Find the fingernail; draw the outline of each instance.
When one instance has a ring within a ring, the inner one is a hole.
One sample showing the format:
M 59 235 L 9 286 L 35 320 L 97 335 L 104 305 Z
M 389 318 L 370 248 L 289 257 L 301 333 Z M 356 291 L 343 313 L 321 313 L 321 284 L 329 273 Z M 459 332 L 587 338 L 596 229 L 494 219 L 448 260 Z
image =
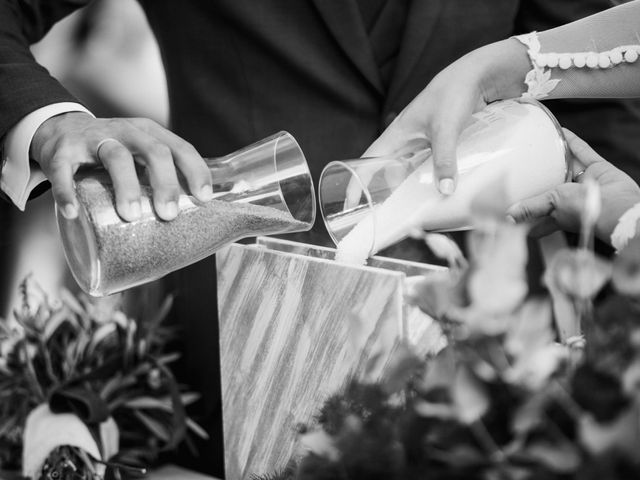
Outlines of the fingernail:
M 131 201 L 129 204 L 129 213 L 131 218 L 134 219 L 139 219 L 141 215 L 141 206 L 139 201 Z
M 455 189 L 455 185 L 453 179 L 449 178 L 444 178 L 439 181 L 439 191 L 444 195 L 449 195 L 453 194 Z
M 212 186 L 207 184 L 203 186 L 200 190 L 199 194 L 200 200 L 204 201 L 208 201 L 212 199 L 213 195 L 213 193 Z
M 506 215 L 505 220 L 507 223 L 516 224 L 517 224 L 516 220 L 515 219 L 512 215 Z
M 164 204 L 164 211 L 165 215 L 164 216 L 168 218 L 174 218 L 177 216 L 178 212 L 178 208 L 176 202 L 172 201 L 171 201 Z
M 72 203 L 67 203 L 67 204 L 63 206 L 61 210 L 63 215 L 66 219 L 73 219 L 77 218 L 78 214 L 78 210 L 77 206 Z

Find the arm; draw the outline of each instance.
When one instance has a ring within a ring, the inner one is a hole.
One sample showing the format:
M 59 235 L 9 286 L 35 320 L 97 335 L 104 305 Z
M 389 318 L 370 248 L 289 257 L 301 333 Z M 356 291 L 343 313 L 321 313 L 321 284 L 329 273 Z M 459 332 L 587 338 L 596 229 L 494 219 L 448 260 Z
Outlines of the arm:
M 29 45 L 38 41 L 43 37 L 55 22 L 88 2 L 84 0 L 60 2 L 42 0 L 36 1 L 4 0 L 0 3 L 0 138 L 4 138 L 9 129 L 25 116 L 38 108 L 57 102 L 78 102 L 75 98 L 68 92 L 41 66 L 36 63 L 29 49 Z
M 636 135 L 640 128 L 640 98 L 594 98 L 585 93 L 581 99 L 568 98 L 549 100 L 543 99 L 547 107 L 554 113 L 560 124 L 574 132 L 588 143 L 600 155 L 633 178 L 636 182 L 640 182 L 640 135 Z M 574 25 L 589 33 L 589 40 L 585 39 L 579 40 L 575 34 L 568 35 L 578 50 L 591 50 L 596 46 L 603 49 L 611 47 L 611 39 L 602 37 L 597 28 L 585 24 L 607 15 L 592 16 L 609 8 L 615 3 L 623 3 L 609 0 L 593 0 L 576 2 L 572 0 L 526 0 L 521 3 L 515 33 L 542 32 L 544 36 L 548 30 L 585 18 Z M 563 79 L 552 92 L 553 96 L 559 96 L 560 89 L 566 87 L 566 83 Z M 640 42 L 633 34 L 626 38 L 620 38 L 620 41 Z M 598 74 L 600 68 L 581 73 Z M 609 10 L 606 14 L 618 14 L 619 10 Z M 624 17 L 628 20 L 633 17 L 625 13 Z M 615 31 L 620 22 L 616 22 L 616 28 L 608 30 Z M 612 68 L 605 73 L 614 73 Z M 555 76 L 553 69 L 550 73 Z
M 52 116 L 38 127 L 29 146 L 30 158 L 38 164 L 44 175 L 51 182 L 53 195 L 63 214 L 73 218 L 78 213 L 73 184 L 73 176 L 80 166 L 101 163 L 107 170 L 114 185 L 117 212 L 126 220 L 135 220 L 140 212 L 140 186 L 135 167 L 136 163 L 142 164 L 148 171 L 156 213 L 165 220 L 172 220 L 177 214 L 177 201 L 180 190 L 178 171 L 182 173 L 192 194 L 203 202 L 212 197 L 211 180 L 205 163 L 192 145 L 156 123 L 146 119 L 95 119 L 92 115 L 82 112 L 70 112 Z M 7 0 L 0 3 L 0 136 L 6 135 L 9 129 L 28 114 L 45 105 L 75 100 L 41 66 L 37 65 L 29 51 L 29 44 L 39 39 L 54 22 L 75 8 L 86 4 L 87 0 L 30 0 Z
M 535 67 L 551 73 L 551 78 L 559 81 L 556 87 L 549 93 L 549 98 L 577 98 L 632 97 L 640 95 L 640 85 L 637 80 L 640 74 L 640 64 L 636 61 L 640 50 L 640 4 L 636 2 L 629 2 L 559 27 L 544 31 L 537 35 L 540 46 L 540 54 L 530 49 L 528 53 Z
M 456 171 L 455 152 L 458 136 L 472 113 L 480 110 L 489 103 L 496 100 L 519 97 L 526 91 L 525 77 L 533 69 L 527 46 L 515 39 L 508 39 L 481 48 L 462 57 L 437 75 L 396 120 L 365 153 L 370 156 L 389 154 L 417 135 L 426 135 L 433 147 L 436 179 L 443 193 L 451 193 L 453 188 L 442 189 L 442 185 L 450 185 L 455 182 Z M 595 39 L 600 43 L 599 48 L 608 49 L 627 44 L 633 37 L 640 46 L 635 31 L 635 25 L 640 25 L 640 2 L 632 2 L 603 12 L 583 20 L 541 33 L 538 37 L 542 52 L 573 52 L 563 46 L 585 49 L 584 43 Z M 572 67 L 566 70 L 556 67 L 551 69 L 551 78 L 559 81 L 546 98 L 628 95 L 639 94 L 638 83 L 631 80 L 640 77 L 640 62 L 622 62 L 616 66 L 599 69 Z

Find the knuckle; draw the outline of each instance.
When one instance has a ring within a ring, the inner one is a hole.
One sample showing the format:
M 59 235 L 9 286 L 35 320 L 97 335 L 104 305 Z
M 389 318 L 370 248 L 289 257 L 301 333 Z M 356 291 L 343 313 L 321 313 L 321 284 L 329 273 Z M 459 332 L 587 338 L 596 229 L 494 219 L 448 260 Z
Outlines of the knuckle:
M 109 156 L 117 160 L 128 160 L 129 156 L 130 156 L 129 151 L 125 146 L 118 142 L 111 142 L 111 141 L 103 144 L 101 148 L 101 153 L 104 152 Z
M 515 218 L 520 221 L 530 221 L 533 217 L 533 213 L 530 207 L 526 204 L 521 204 L 517 212 L 515 214 Z
M 70 150 L 74 148 L 84 142 L 82 136 L 75 133 L 66 133 L 61 136 L 56 144 L 56 148 L 58 152 L 65 152 Z
M 446 158 L 440 158 L 436 159 L 434 163 L 441 171 L 446 170 L 451 170 L 455 169 L 456 165 L 456 161 L 449 157 L 444 157 Z
M 118 130 L 120 129 L 122 124 L 122 120 L 118 118 L 110 118 L 106 120 L 106 127 L 110 130 Z
M 198 174 L 204 179 L 209 182 L 211 181 L 211 173 L 209 169 L 203 161 L 200 165 Z
M 117 194 L 121 199 L 129 202 L 137 200 L 140 198 L 140 190 L 139 186 L 137 182 L 132 181 L 130 182 L 123 182 L 119 187 Z
M 165 160 L 171 157 L 171 152 L 170 148 L 166 145 L 158 142 L 154 142 L 149 144 L 147 148 L 148 153 L 151 157 L 163 160 Z
M 130 121 L 131 123 L 138 128 L 146 132 L 150 130 L 154 127 L 155 123 L 153 120 L 146 118 L 141 117 L 131 118 Z
M 560 206 L 561 200 L 561 196 L 560 192 L 556 189 L 555 188 L 549 191 L 548 191 L 547 195 L 548 201 L 553 208 L 557 208 L 559 204 Z
M 182 139 L 178 141 L 176 149 L 180 154 L 186 157 L 194 157 L 199 159 L 201 158 L 195 147 L 190 143 Z
M 59 151 L 54 154 L 49 163 L 50 169 L 53 170 L 58 170 L 66 166 L 71 163 L 68 155 L 64 154 L 64 152 Z
M 157 191 L 157 195 L 159 200 L 165 201 L 172 200 L 177 200 L 179 196 L 179 190 L 177 186 L 171 183 L 166 183 L 161 186 Z
M 60 201 L 65 201 L 72 200 L 74 197 L 73 192 L 69 190 L 58 182 L 52 182 L 51 188 L 52 194 L 54 198 Z

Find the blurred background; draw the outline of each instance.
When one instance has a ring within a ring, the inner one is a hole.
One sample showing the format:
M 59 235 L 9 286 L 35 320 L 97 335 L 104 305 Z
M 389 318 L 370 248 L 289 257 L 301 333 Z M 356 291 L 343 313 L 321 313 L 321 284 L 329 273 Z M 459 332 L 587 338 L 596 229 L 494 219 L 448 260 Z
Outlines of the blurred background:
M 147 117 L 167 126 L 168 103 L 165 77 L 158 48 L 141 8 L 135 0 L 99 0 L 58 23 L 42 41 L 32 47 L 35 58 L 72 93 L 98 117 Z M 72 290 L 78 289 L 67 270 L 55 223 L 53 201 L 49 191 L 28 203 L 25 212 L 21 212 L 11 204 L 0 200 L 0 317 L 6 317 L 18 305 L 19 285 L 29 274 L 47 292 L 56 293 L 63 284 Z

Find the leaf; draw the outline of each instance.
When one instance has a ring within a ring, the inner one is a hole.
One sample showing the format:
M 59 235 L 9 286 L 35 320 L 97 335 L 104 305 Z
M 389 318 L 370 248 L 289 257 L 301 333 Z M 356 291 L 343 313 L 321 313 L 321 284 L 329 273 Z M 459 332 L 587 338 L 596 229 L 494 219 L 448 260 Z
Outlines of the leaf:
M 186 433 L 186 415 L 185 408 L 181 400 L 179 387 L 171 371 L 166 366 L 156 362 L 156 367 L 160 369 L 165 378 L 166 384 L 169 389 L 172 407 L 172 427 L 170 439 L 166 447 L 169 450 L 173 449 L 182 441 Z
M 164 411 L 171 412 L 173 408 L 170 397 L 166 396 L 158 398 L 145 396 L 130 399 L 123 403 L 123 406 L 135 409 L 159 409 Z M 184 393 L 180 396 L 182 404 L 186 406 L 195 402 L 200 398 L 200 394 L 188 392 L 189 393 Z
M 181 353 L 172 353 L 161 356 L 156 360 L 158 364 L 162 365 L 166 365 L 171 363 L 179 359 L 181 355 L 179 354 Z
M 557 85 L 560 81 L 560 79 L 556 79 L 552 80 L 549 80 L 543 84 L 539 86 L 538 92 L 535 96 L 535 98 L 543 98 L 547 97 L 550 92 L 555 89 Z
M 567 474 L 575 471 L 581 464 L 582 460 L 578 448 L 568 441 L 554 441 L 553 443 L 543 442 L 536 442 L 527 447 L 524 453 L 538 462 L 544 465 L 552 471 L 558 473 Z
M 427 418 L 437 418 L 445 420 L 456 418 L 456 412 L 455 408 L 447 404 L 429 402 L 420 400 L 415 402 L 413 406 L 418 415 Z
M 516 357 L 531 353 L 552 343 L 554 336 L 552 329 L 552 306 L 549 298 L 542 298 L 529 300 L 523 304 L 510 323 L 504 343 L 505 350 L 510 354 Z
M 424 237 L 424 241 L 431 251 L 438 257 L 447 261 L 448 264 L 453 267 L 456 266 L 464 267 L 468 264 L 457 243 L 447 236 L 442 234 L 432 233 L 427 233 Z
M 119 449 L 119 442 L 120 434 L 118 426 L 112 417 L 109 417 L 107 421 L 101 423 L 99 427 L 101 451 L 103 460 L 107 460 L 117 454 Z
M 101 342 L 102 342 L 110 336 L 117 333 L 117 328 L 116 324 L 112 323 L 105 323 L 101 325 L 94 331 L 89 344 L 87 347 L 87 355 L 91 355 L 95 350 Z
M 600 455 L 608 452 L 615 451 L 626 453 L 631 460 L 637 461 L 637 453 L 640 448 L 639 436 L 638 411 L 638 405 L 632 405 L 611 422 L 602 423 L 598 422 L 590 415 L 586 414 L 581 417 L 578 426 L 578 435 L 581 443 L 592 455 Z
M 299 447 L 305 452 L 311 452 L 318 456 L 326 458 L 330 461 L 337 461 L 340 457 L 340 452 L 335 445 L 332 437 L 327 434 L 323 429 L 317 429 L 299 436 Z
M 456 364 L 455 351 L 454 347 L 448 346 L 440 351 L 435 357 L 428 362 L 424 373 L 422 377 L 418 382 L 416 386 L 421 392 L 425 393 L 438 388 L 445 388 L 448 390 L 454 381 L 456 370 Z
M 187 392 L 181 394 L 181 398 L 183 405 L 190 405 L 201 399 L 201 395 L 199 393 L 193 392 Z
M 108 400 L 110 396 L 119 386 L 122 380 L 122 374 L 118 371 L 113 377 L 106 381 L 100 392 L 100 396 L 104 401 Z
M 613 261 L 612 282 L 616 290 L 622 295 L 633 297 L 640 297 L 640 237 L 636 237 L 631 240 L 624 249 L 621 250 L 615 257 Z
M 429 448 L 429 457 L 449 465 L 456 469 L 475 467 L 481 467 L 487 465 L 487 457 L 485 453 L 470 445 L 462 444 L 460 445 L 454 445 L 444 450 L 437 450 L 433 448 Z
M 73 312 L 81 316 L 85 315 L 85 310 L 74 295 L 70 291 L 63 287 L 60 292 L 60 296 L 63 303 Z
M 638 398 L 640 391 L 640 358 L 636 357 L 626 368 L 622 376 L 622 382 L 623 390 L 627 395 Z
M 510 383 L 522 386 L 534 391 L 543 387 L 568 357 L 570 352 L 567 347 L 559 344 L 552 343 L 519 357 L 513 366 L 504 373 L 504 379 Z
M 209 439 L 209 436 L 207 432 L 198 424 L 188 417 L 186 420 L 187 427 L 192 431 L 198 436 L 204 439 Z
M 407 383 L 411 377 L 415 374 L 417 368 L 422 365 L 422 360 L 413 351 L 410 347 L 402 343 L 393 351 L 389 363 L 388 368 L 385 372 L 381 382 L 381 386 L 386 393 L 391 394 L 398 392 L 407 387 Z
M 68 323 L 72 328 L 75 333 L 81 328 L 77 320 L 67 308 L 61 308 L 53 313 L 47 320 L 44 326 L 44 330 L 42 334 L 42 340 L 46 342 L 50 340 L 56 332 L 64 323 Z
M 611 277 L 612 271 L 611 263 L 584 249 L 573 250 L 569 249 L 562 249 L 553 257 L 544 275 L 544 282 L 551 288 L 556 287 L 565 294 L 576 299 L 587 300 L 594 298 Z
M 418 306 L 422 311 L 433 318 L 440 319 L 448 312 L 453 302 L 453 293 L 454 283 L 449 271 L 434 271 L 427 275 L 421 276 L 407 277 L 404 283 L 405 297 L 405 302 L 410 305 Z
M 473 309 L 483 312 L 500 315 L 512 312 L 524 299 L 528 290 L 526 278 L 526 265 L 528 257 L 526 238 L 526 229 L 521 226 L 503 224 L 491 229 L 479 229 L 469 234 L 469 246 L 472 256 L 472 268 L 468 284 L 468 292 Z
M 602 204 L 601 193 L 599 185 L 594 178 L 586 177 L 582 183 L 586 190 L 583 207 L 581 213 L 581 221 L 584 229 L 585 229 L 589 232 L 593 232 L 594 227 L 602 211 Z
M 155 419 L 144 413 L 138 410 L 134 410 L 133 414 L 152 434 L 166 443 L 170 442 L 171 434 L 168 426 L 165 425 Z
M 535 392 L 516 409 L 512 421 L 512 429 L 515 434 L 523 436 L 539 426 L 543 422 L 545 411 L 548 401 L 548 394 Z
M 138 409 L 159 409 L 165 411 L 171 411 L 171 403 L 169 398 L 167 397 L 161 399 L 150 397 L 138 397 L 133 399 L 126 401 L 123 405 L 129 408 Z
M 473 374 L 466 365 L 460 365 L 456 372 L 452 392 L 452 396 L 459 420 L 467 425 L 475 422 L 481 418 L 487 411 L 490 404 L 488 394 L 486 388 Z

